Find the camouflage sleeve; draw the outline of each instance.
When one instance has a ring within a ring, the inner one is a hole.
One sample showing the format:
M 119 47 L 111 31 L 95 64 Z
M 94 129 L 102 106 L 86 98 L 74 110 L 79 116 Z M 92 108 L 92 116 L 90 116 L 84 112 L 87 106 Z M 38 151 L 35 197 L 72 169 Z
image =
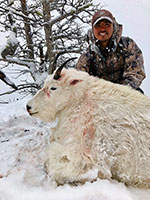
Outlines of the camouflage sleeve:
M 122 84 L 126 85 L 130 85 L 132 87 L 136 89 L 140 86 L 144 78 L 146 77 L 144 67 L 144 63 L 142 53 L 138 46 L 137 45 L 133 40 L 129 38 L 129 40 L 127 48 L 127 54 L 125 59 L 125 63 L 123 76 L 123 80 Z
M 89 65 L 90 65 L 89 61 L 88 52 L 86 52 L 82 54 L 79 59 L 75 67 L 76 69 L 81 71 L 85 71 L 89 73 Z

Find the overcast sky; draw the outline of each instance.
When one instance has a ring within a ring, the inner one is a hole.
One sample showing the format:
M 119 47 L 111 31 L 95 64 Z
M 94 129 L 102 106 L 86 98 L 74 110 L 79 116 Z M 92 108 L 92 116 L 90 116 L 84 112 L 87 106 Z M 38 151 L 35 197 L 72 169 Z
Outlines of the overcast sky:
M 93 0 L 94 3 L 102 3 L 100 4 L 105 6 L 103 8 L 108 10 L 111 11 L 115 18 L 116 18 L 117 22 L 123 25 L 123 35 L 131 37 L 137 44 L 141 49 L 142 50 L 145 64 L 145 69 L 147 77 L 146 78 L 143 82 L 142 87 L 147 95 L 150 96 L 150 0 L 133 0 L 135 1 L 127 0 Z

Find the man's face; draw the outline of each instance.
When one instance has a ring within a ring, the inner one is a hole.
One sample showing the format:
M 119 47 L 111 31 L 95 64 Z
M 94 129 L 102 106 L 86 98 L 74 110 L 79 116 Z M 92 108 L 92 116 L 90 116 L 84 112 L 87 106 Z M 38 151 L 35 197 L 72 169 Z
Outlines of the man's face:
M 104 19 L 104 20 L 99 21 L 93 28 L 94 35 L 98 41 L 99 40 L 101 42 L 105 42 L 107 43 L 111 37 L 113 33 L 113 24 L 107 20 Z

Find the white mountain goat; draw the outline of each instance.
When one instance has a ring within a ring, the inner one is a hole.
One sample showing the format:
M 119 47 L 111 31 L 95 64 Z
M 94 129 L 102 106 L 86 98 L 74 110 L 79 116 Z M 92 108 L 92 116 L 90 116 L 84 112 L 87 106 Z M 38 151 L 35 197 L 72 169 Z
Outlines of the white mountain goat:
M 30 115 L 49 122 L 58 117 L 58 124 L 53 130 L 47 152 L 47 160 L 45 164 L 47 174 L 59 184 L 70 183 L 83 183 L 86 181 L 93 181 L 97 178 L 106 179 L 115 179 L 128 185 L 145 188 L 150 188 L 150 99 L 139 92 L 126 86 L 112 83 L 89 75 L 85 72 L 78 71 L 74 69 L 58 69 L 55 74 L 51 75 L 46 79 L 44 87 L 28 102 L 27 109 Z

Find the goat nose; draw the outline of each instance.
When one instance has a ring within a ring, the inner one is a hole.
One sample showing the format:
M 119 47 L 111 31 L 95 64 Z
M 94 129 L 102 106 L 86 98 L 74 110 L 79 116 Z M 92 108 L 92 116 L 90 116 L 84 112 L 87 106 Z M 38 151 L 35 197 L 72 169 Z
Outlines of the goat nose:
M 31 106 L 27 105 L 26 104 L 26 108 L 28 112 L 31 110 Z

